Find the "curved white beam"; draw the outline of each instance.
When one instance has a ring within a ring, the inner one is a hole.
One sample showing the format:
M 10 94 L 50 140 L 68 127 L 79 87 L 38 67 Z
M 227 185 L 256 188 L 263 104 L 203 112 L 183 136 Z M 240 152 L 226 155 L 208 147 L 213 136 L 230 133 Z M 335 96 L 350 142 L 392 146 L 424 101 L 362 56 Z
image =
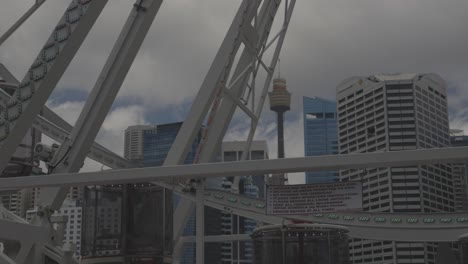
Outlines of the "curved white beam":
M 424 150 L 331 156 L 313 157 L 273 160 L 267 160 L 193 165 L 108 171 L 87 173 L 49 175 L 8 179 L 0 179 L 0 189 L 7 188 L 28 188 L 36 186 L 77 185 L 86 185 L 135 182 L 146 182 L 175 177 L 195 178 L 200 177 L 217 177 L 262 174 L 272 172 L 283 172 L 326 169 L 330 167 L 339 169 L 351 166 L 355 168 L 396 166 L 437 163 L 465 160 L 468 152 L 468 147 L 461 148 L 431 149 Z M 205 195 L 205 205 L 211 207 L 263 222 L 275 224 L 280 224 L 289 219 L 299 221 L 339 225 L 349 227 L 351 237 L 370 239 L 406 241 L 430 241 L 439 242 L 456 241 L 461 234 L 468 233 L 468 213 L 412 214 L 371 213 L 367 212 L 320 214 L 302 216 L 289 216 L 285 217 L 265 215 L 265 201 L 216 190 L 206 190 Z M 178 193 L 185 198 L 194 200 L 196 196 L 192 193 L 184 193 L 178 185 L 159 184 Z

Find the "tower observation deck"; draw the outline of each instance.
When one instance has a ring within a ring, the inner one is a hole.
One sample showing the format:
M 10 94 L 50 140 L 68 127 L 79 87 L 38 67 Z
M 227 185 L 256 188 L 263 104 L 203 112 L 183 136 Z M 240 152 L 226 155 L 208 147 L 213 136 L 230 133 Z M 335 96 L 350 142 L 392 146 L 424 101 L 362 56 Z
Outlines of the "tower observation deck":
M 278 158 L 285 158 L 284 145 L 284 113 L 290 110 L 291 100 L 291 95 L 287 89 L 286 80 L 282 78 L 278 78 L 273 80 L 273 91 L 269 93 L 270 105 L 271 110 L 277 113 L 278 149 Z M 284 180 L 285 178 L 283 174 L 273 175 L 270 184 L 284 184 Z

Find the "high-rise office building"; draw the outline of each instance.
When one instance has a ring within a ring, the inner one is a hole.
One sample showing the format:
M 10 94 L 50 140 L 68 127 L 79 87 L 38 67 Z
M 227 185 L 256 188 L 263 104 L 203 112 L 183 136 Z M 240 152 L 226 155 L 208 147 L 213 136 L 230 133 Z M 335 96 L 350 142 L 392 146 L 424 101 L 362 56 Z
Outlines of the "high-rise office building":
M 144 166 L 152 167 L 155 166 L 162 166 L 171 147 L 182 125 L 182 121 L 178 123 L 165 124 L 157 125 L 155 129 L 146 130 L 143 134 L 143 162 Z M 181 264 L 191 264 L 195 263 L 195 245 L 191 244 L 185 244 L 183 250 L 181 260 Z M 195 235 L 195 216 L 193 212 L 186 226 L 183 233 L 184 236 L 191 236 Z M 175 209 L 181 198 L 176 195 L 174 195 L 170 192 L 165 191 L 167 196 L 166 207 L 172 207 Z M 199 142 L 199 137 L 197 137 L 192 146 L 191 150 L 188 154 L 184 163 L 187 164 L 193 163 L 194 156 Z M 172 215 L 166 217 L 166 220 L 172 222 Z
M 464 212 L 468 211 L 468 164 L 464 163 L 457 163 L 452 165 L 453 171 L 454 192 L 455 200 L 455 210 Z M 451 135 L 451 143 L 452 147 L 468 146 L 468 137 L 462 133 L 460 134 L 455 133 Z
M 237 161 L 241 160 L 243 152 L 245 148 L 246 142 L 244 141 L 226 141 L 222 143 L 221 149 L 222 157 L 223 162 Z M 251 143 L 250 152 L 247 157 L 247 160 L 256 160 L 269 159 L 268 148 L 268 143 L 264 140 L 256 140 Z M 252 175 L 253 185 L 257 186 L 259 190 L 259 197 L 264 197 L 265 193 L 265 185 L 268 181 L 266 175 Z
M 124 149 L 124 156 L 126 159 L 138 162 L 143 160 L 143 149 L 144 135 L 146 131 L 154 131 L 155 127 L 151 126 L 143 125 L 138 125 L 129 127 L 125 130 Z
M 337 87 L 339 154 L 409 150 L 415 149 L 445 147 L 450 145 L 446 91 L 444 79 L 434 74 L 394 74 L 392 75 L 376 75 L 368 77 L 353 77 L 345 80 Z M 343 181 L 355 180 L 363 183 L 363 207 L 364 211 L 417 213 L 424 212 L 454 212 L 454 192 L 451 166 L 443 164 L 426 166 L 391 167 L 366 169 L 352 169 L 340 171 L 340 176 Z M 352 263 L 434 263 L 437 246 L 430 243 L 403 243 L 384 241 L 353 240 L 349 245 Z
M 146 166 L 162 166 L 167 155 L 179 131 L 182 126 L 182 122 L 176 123 L 157 125 L 154 130 L 148 130 L 144 132 L 143 163 Z M 221 235 L 221 212 L 216 209 L 205 207 L 205 235 Z M 221 257 L 221 245 L 218 243 L 207 243 L 205 247 L 205 264 L 218 264 Z M 186 244 L 183 249 L 183 253 L 181 259 L 182 264 L 195 264 L 195 244 Z M 195 139 L 189 152 L 184 162 L 185 164 L 189 164 L 193 163 L 200 140 L 201 136 L 201 130 L 199 134 Z M 191 236 L 195 235 L 196 224 L 195 221 L 195 212 L 193 212 L 183 232 L 183 236 Z M 221 180 L 211 180 L 207 182 L 207 188 L 221 188 Z M 173 208 L 175 209 L 180 199 L 178 195 L 171 195 L 173 202 Z M 172 224 L 172 218 L 167 218 Z M 166 200 L 168 202 L 169 196 Z
M 338 154 L 336 102 L 318 97 L 303 97 L 303 109 L 305 156 L 314 156 Z M 323 172 L 306 172 L 306 184 L 317 183 L 322 183 L 335 182 L 339 181 L 339 173 L 335 171 L 327 171 Z
M 137 184 L 113 185 L 87 187 L 85 191 L 84 216 L 85 224 L 83 230 L 83 256 L 88 260 L 97 258 L 105 262 L 110 258 L 117 263 L 135 264 L 143 262 L 150 264 L 160 263 L 171 250 L 172 238 L 172 195 L 161 188 L 150 184 L 141 183 Z M 139 163 L 144 163 L 144 134 L 155 132 L 156 128 L 152 126 L 132 126 L 125 130 L 125 157 Z
M 222 244 L 222 255 L 221 264 L 253 263 L 253 244 L 250 242 L 226 242 Z M 251 219 L 226 213 L 222 213 L 222 230 L 224 235 L 241 234 L 251 234 L 257 225 L 257 222 Z M 251 176 L 244 176 L 240 178 L 237 188 L 240 194 L 252 197 L 264 197 L 266 177 L 265 175 L 253 175 Z M 234 142 L 222 142 L 222 161 L 226 162 L 231 161 L 237 161 L 241 159 L 246 142 L 232 141 Z M 266 141 L 253 141 L 251 145 L 250 152 L 247 157 L 253 160 L 264 159 L 268 159 L 268 149 Z M 230 191 L 234 182 L 234 178 L 223 178 L 223 190 Z

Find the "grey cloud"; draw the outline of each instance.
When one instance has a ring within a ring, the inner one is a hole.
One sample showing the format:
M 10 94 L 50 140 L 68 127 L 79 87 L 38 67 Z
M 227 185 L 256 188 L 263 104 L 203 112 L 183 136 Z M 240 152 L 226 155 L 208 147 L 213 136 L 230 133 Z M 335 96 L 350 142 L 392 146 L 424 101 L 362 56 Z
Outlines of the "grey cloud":
M 345 78 L 355 75 L 366 75 L 389 72 L 436 72 L 447 80 L 454 96 L 448 99 L 459 108 L 464 107 L 465 101 L 458 98 L 468 98 L 468 36 L 466 32 L 468 1 L 462 0 L 351 0 L 299 0 L 294 15 L 281 57 L 282 75 L 288 79 L 289 88 L 293 95 L 293 110 L 300 113 L 302 105 L 302 96 L 319 96 L 334 99 L 336 85 Z M 177 106 L 195 96 L 241 1 L 223 0 L 166 0 L 118 96 L 134 97 L 140 100 L 147 111 L 163 111 L 168 106 Z M 69 68 L 58 89 L 78 88 L 90 91 L 127 16 L 133 1 L 125 0 L 112 0 Z M 24 74 L 69 1 L 49 0 L 37 14 L 0 49 L 0 58 L 18 77 Z M 31 3 L 27 1 L 5 0 L 0 11 L 0 25 L 10 25 Z
M 282 73 L 287 78 L 294 96 L 294 108 L 299 111 L 301 95 L 316 95 L 333 98 L 336 84 L 345 78 L 354 75 L 365 75 L 382 72 L 437 72 L 449 81 L 454 80 L 455 88 L 462 89 L 467 82 L 468 54 L 465 49 L 468 43 L 468 34 L 463 33 L 468 21 L 465 12 L 468 8 L 468 2 L 460 0 L 440 1 L 436 0 L 388 1 L 359 0 L 353 1 L 343 0 L 325 1 L 298 1 L 282 56 Z M 162 109 L 168 105 L 177 105 L 195 95 L 234 15 L 240 1 L 200 0 L 171 0 L 164 3 L 119 95 L 138 97 L 149 107 Z M 64 77 L 60 86 L 90 90 L 132 5 L 132 0 L 112 0 L 109 4 Z M 5 61 L 18 75 L 25 71 L 68 2 L 60 0 L 50 0 L 43 8 L 5 46 L 0 48 L 0 60 Z M 8 0 L 0 12 L 0 24 L 8 25 L 28 6 L 28 2 Z

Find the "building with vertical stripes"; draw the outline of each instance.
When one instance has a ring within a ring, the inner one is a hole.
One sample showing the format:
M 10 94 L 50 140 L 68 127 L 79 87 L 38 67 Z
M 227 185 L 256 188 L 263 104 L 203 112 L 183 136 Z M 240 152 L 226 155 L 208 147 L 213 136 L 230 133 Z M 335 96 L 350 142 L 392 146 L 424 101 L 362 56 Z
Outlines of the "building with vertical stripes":
M 340 154 L 410 150 L 425 148 L 437 148 L 450 146 L 450 140 L 445 81 L 437 74 L 388 74 L 363 77 L 350 77 L 337 86 L 337 101 L 339 150 Z M 363 207 L 364 211 L 417 213 L 426 212 L 451 212 L 455 210 L 452 168 L 446 164 L 426 166 L 392 167 L 342 170 L 339 177 L 344 181 L 357 180 L 363 183 Z M 351 263 L 380 263 L 384 264 L 409 263 L 434 263 L 437 247 L 430 243 L 403 243 L 384 241 L 375 241 L 353 240 L 350 245 Z

